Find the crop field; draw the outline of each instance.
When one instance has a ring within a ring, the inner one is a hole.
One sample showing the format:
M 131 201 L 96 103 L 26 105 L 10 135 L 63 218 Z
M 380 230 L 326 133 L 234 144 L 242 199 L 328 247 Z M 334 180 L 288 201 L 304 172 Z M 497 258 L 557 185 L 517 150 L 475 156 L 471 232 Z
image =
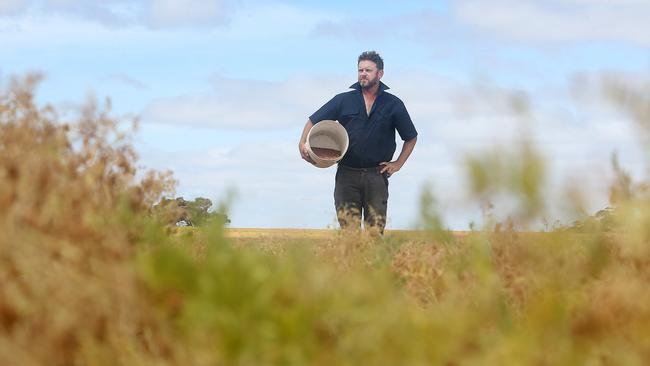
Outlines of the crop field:
M 335 229 L 304 229 L 282 228 L 225 228 L 224 235 L 228 238 L 234 241 L 241 240 L 249 240 L 253 242 L 258 241 L 262 242 L 266 240 L 297 240 L 324 241 L 340 235 L 339 231 Z M 387 229 L 385 235 L 388 238 L 422 238 L 427 236 L 427 232 L 420 230 L 393 230 Z M 463 236 L 467 234 L 465 231 L 452 233 L 456 236 Z
M 473 195 L 482 203 L 494 192 L 511 195 L 519 202 L 510 221 L 501 223 L 486 221 L 485 227 L 465 233 L 445 230 L 430 192 L 422 193 L 420 230 L 388 231 L 384 237 L 363 231 L 228 228 L 220 215 L 198 227 L 176 227 L 168 223 L 174 207 L 153 209 L 175 186 L 170 173 L 138 171 L 129 137 L 118 130 L 107 106 L 88 105 L 76 121 L 61 121 L 52 108 L 35 106 L 32 92 L 37 80 L 34 76 L 14 81 L 0 97 L 0 255 L 0 365 L 328 365 L 649 365 L 650 361 L 650 203 L 646 184 L 633 185 L 621 169 L 612 187 L 613 208 L 567 225 L 536 232 L 526 226 L 540 217 L 543 200 L 540 186 L 544 165 L 528 146 L 514 156 L 485 155 L 467 160 Z

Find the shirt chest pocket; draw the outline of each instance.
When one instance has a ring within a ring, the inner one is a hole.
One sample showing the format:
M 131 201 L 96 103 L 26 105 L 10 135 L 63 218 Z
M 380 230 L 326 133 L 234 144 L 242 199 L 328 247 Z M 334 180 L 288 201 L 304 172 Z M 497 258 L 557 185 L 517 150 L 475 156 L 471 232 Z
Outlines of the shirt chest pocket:
M 358 118 L 360 113 L 360 108 L 357 106 L 342 106 L 339 121 L 344 126 L 350 122 Z

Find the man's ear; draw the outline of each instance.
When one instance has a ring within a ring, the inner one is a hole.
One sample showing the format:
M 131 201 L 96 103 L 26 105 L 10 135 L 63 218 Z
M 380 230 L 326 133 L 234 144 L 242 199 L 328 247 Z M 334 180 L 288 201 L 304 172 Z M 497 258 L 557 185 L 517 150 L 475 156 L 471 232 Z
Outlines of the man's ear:
M 379 70 L 378 73 L 378 78 L 384 77 L 383 76 L 384 72 L 383 68 L 382 70 Z

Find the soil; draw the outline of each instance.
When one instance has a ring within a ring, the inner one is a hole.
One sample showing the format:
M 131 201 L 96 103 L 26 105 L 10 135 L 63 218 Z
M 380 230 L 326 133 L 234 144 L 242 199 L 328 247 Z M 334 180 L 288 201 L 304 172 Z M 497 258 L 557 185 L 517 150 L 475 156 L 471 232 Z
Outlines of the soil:
M 339 150 L 324 148 L 312 147 L 312 151 L 319 157 L 325 159 L 335 159 L 340 157 L 341 153 Z

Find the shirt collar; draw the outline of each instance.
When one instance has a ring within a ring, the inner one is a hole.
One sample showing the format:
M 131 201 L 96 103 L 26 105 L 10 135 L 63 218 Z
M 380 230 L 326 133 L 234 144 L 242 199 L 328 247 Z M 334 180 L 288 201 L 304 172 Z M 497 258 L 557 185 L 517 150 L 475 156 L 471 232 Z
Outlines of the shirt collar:
M 379 85 L 379 90 L 377 91 L 381 92 L 390 88 L 382 82 L 380 80 Z M 359 82 L 355 82 L 357 83 L 352 84 L 349 88 L 361 91 L 361 86 Z

